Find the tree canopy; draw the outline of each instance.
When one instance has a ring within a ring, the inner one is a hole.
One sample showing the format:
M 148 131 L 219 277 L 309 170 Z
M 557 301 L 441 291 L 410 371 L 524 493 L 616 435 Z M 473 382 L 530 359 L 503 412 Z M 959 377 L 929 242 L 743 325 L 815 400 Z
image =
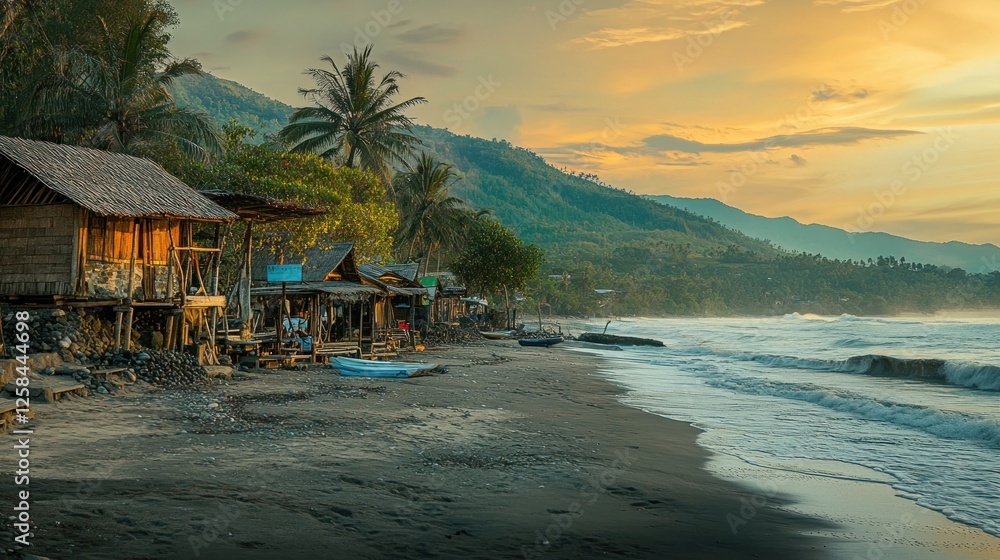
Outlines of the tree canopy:
M 412 149 L 419 141 L 410 133 L 413 123 L 404 111 L 427 101 L 421 96 L 396 103 L 394 98 L 399 92 L 398 80 L 406 77 L 394 69 L 377 78 L 379 66 L 371 57 L 372 46 L 360 51 L 356 48 L 341 68 L 329 55 L 322 57 L 334 70 L 312 68 L 306 71 L 318 85 L 314 88 L 300 88 L 300 93 L 316 105 L 297 109 L 290 117 L 289 124 L 282 129 L 280 136 L 292 145 L 292 151 L 314 153 L 338 162 L 347 167 L 373 171 L 386 180 L 391 176 L 391 165 L 404 165 Z
M 542 263 L 542 251 L 534 245 L 526 245 L 499 222 L 491 219 L 477 220 L 471 230 L 462 250 L 456 255 L 450 264 L 451 270 L 463 280 L 470 289 L 483 295 L 503 293 L 507 297 L 510 291 L 523 289 L 539 270 Z

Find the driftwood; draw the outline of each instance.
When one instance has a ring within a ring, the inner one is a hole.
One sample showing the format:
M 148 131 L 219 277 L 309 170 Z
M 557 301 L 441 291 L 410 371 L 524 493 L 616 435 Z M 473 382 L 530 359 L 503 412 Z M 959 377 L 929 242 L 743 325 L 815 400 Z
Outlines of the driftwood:
M 662 341 L 652 339 L 624 336 L 613 335 L 594 333 L 583 333 L 577 337 L 577 340 L 590 343 L 614 345 L 627 346 L 648 346 L 663 347 L 664 345 Z

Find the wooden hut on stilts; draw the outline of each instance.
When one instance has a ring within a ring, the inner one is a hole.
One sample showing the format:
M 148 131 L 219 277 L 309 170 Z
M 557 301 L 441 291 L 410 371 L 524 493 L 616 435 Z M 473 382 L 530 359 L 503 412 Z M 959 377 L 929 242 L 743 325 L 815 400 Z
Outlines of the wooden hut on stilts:
M 122 154 L 72 146 L 0 136 L 0 298 L 14 306 L 109 307 L 115 311 L 115 349 L 132 348 L 134 317 L 137 311 L 161 310 L 165 316 L 162 349 L 187 349 L 202 353 L 207 364 L 216 362 L 208 313 L 225 307 L 225 297 L 218 294 L 223 238 L 221 227 L 238 216 L 206 198 L 151 161 Z

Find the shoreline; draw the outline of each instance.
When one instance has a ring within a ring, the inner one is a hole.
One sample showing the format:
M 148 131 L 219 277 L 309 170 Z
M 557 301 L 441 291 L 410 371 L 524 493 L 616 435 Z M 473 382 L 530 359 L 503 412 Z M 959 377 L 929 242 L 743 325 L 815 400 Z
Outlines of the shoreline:
M 974 526 L 950 519 L 939 511 L 925 507 L 899 494 L 892 486 L 893 478 L 864 466 L 836 461 L 794 461 L 796 466 L 786 469 L 780 460 L 773 465 L 762 465 L 701 443 L 699 437 L 712 429 L 691 424 L 699 433 L 697 444 L 710 455 L 704 466 L 706 471 L 719 479 L 734 483 L 750 492 L 761 506 L 772 506 L 781 511 L 794 513 L 830 523 L 832 528 L 817 530 L 805 530 L 804 534 L 823 538 L 829 559 L 877 559 L 934 560 L 943 556 L 960 560 L 991 560 L 1000 554 L 1000 538 Z M 614 355 L 595 354 L 607 363 L 607 372 L 628 365 L 614 359 Z M 620 403 L 625 407 L 629 387 L 605 372 L 610 383 L 622 388 Z M 686 422 L 655 411 L 636 406 L 636 410 L 673 422 Z M 580 352 L 593 353 L 591 348 L 578 348 Z
M 795 501 L 779 495 L 763 507 L 753 507 L 755 494 L 744 486 L 713 476 L 704 468 L 712 454 L 695 442 L 700 430 L 619 403 L 617 386 L 599 372 L 599 357 L 557 349 L 524 349 L 509 341 L 451 347 L 410 357 L 445 365 L 447 373 L 399 381 L 341 378 L 330 370 L 254 372 L 208 391 L 164 391 L 138 386 L 121 396 L 89 398 L 39 406 L 32 451 L 34 542 L 31 553 L 56 558 L 273 558 L 275 554 L 299 558 L 323 558 L 332 550 L 351 558 L 571 558 L 599 556 L 634 558 L 822 558 L 830 540 L 816 535 L 834 528 L 831 523 L 787 510 Z M 0 466 L 9 475 L 12 457 L 3 455 Z

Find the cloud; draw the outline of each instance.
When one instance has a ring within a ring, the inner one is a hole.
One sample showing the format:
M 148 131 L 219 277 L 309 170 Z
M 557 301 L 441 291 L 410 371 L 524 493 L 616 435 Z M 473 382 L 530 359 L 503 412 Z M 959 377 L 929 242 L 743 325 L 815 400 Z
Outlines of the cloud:
M 543 104 L 532 104 L 527 106 L 534 110 L 546 112 L 562 113 L 585 112 L 591 110 L 591 109 L 578 105 L 562 101 L 558 102 Z
M 793 134 L 773 136 L 748 142 L 736 143 L 704 143 L 667 134 L 649 136 L 643 140 L 643 145 L 635 148 L 615 148 L 627 152 L 638 152 L 643 153 L 658 152 L 709 153 L 731 153 L 751 151 L 760 151 L 772 148 L 800 147 L 804 146 L 850 144 L 877 138 L 892 138 L 923 133 L 906 130 L 882 130 L 853 127 L 845 128 L 828 128 Z
M 235 46 L 245 46 L 261 42 L 263 40 L 268 36 L 267 32 L 262 30 L 242 30 L 226 35 L 223 41 L 227 44 Z
M 394 64 L 400 66 L 404 73 L 412 73 L 443 77 L 452 76 L 457 73 L 457 68 L 454 66 L 421 59 L 414 56 L 412 52 L 397 49 L 385 52 L 385 57 Z
M 443 25 L 434 23 L 436 24 L 429 24 L 397 34 L 396 37 L 404 42 L 419 44 L 444 44 L 453 43 L 460 39 L 464 36 L 465 32 L 464 27 Z
M 789 159 L 797 166 L 803 166 L 807 164 L 807 160 L 797 154 L 792 154 Z
M 901 0 L 814 0 L 814 4 L 820 6 L 830 6 L 839 8 L 846 13 L 855 12 L 868 11 L 886 7 L 895 4 Z
M 870 90 L 863 88 L 856 88 L 852 90 L 847 90 L 826 84 L 813 89 L 812 95 L 812 99 L 819 102 L 830 101 L 851 102 L 865 99 L 871 95 Z
M 609 28 L 600 30 L 574 41 L 576 43 L 586 44 L 595 49 L 620 47 L 644 43 L 655 43 L 683 39 L 690 36 L 709 35 L 715 36 L 728 31 L 746 26 L 747 22 L 737 21 L 719 21 L 712 24 L 707 24 L 704 29 L 656 28 L 639 27 L 635 28 Z

